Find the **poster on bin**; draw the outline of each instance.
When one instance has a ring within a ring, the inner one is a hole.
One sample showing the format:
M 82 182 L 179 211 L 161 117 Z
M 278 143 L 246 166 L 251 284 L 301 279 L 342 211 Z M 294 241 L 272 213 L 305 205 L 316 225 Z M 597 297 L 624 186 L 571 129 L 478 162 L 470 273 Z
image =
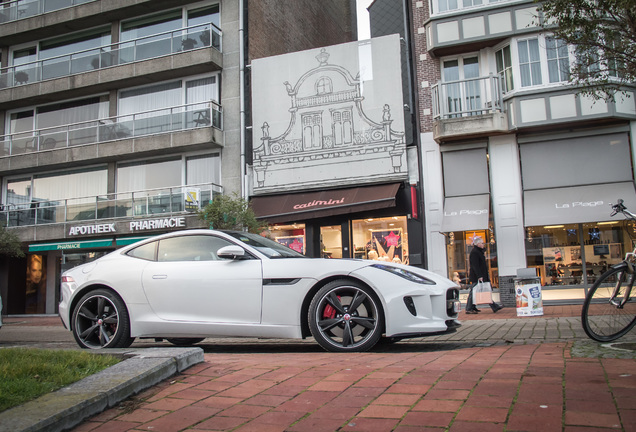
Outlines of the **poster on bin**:
M 516 300 L 517 316 L 538 316 L 543 315 L 543 309 L 541 287 L 540 283 L 532 283 L 528 284 L 517 284 L 515 288 Z

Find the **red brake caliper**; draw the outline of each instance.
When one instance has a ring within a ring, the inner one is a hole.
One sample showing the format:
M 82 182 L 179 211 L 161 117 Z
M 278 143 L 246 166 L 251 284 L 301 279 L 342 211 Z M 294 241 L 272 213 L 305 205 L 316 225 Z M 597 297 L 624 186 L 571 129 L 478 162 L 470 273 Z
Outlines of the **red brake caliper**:
M 323 318 L 328 319 L 332 319 L 335 317 L 336 313 L 336 309 L 332 306 L 329 304 L 327 304 L 324 309 L 323 312 Z M 337 296 L 340 301 L 341 296 Z

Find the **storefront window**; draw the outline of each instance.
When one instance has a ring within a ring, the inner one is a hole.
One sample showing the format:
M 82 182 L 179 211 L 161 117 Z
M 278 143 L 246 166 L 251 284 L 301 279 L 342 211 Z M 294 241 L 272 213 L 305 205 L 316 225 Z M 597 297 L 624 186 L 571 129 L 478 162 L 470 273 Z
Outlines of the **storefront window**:
M 610 221 L 594 223 L 526 227 L 526 251 L 528 267 L 535 268 L 543 286 L 572 286 L 591 285 L 604 272 L 612 265 L 620 262 L 626 252 L 633 250 L 633 241 L 636 225 L 632 222 Z
M 490 230 L 475 230 L 471 231 L 460 231 L 448 233 L 447 239 L 447 257 L 449 278 L 459 285 L 463 288 L 467 288 L 470 284 L 469 279 L 469 257 L 473 247 L 473 240 L 477 237 L 481 237 L 486 242 L 486 260 L 488 265 L 491 284 L 494 288 L 498 288 L 498 275 L 497 252 L 496 242 Z
M 27 271 L 25 297 L 25 313 L 30 314 L 40 314 L 45 313 L 46 297 L 46 256 L 33 254 L 27 257 Z
M 289 224 L 287 225 L 277 225 L 270 227 L 270 237 L 279 243 L 284 245 L 300 253 L 306 254 L 305 224 Z
M 395 217 L 366 219 L 352 221 L 352 233 L 354 257 L 357 258 L 388 261 L 409 264 L 407 222 L 404 216 Z

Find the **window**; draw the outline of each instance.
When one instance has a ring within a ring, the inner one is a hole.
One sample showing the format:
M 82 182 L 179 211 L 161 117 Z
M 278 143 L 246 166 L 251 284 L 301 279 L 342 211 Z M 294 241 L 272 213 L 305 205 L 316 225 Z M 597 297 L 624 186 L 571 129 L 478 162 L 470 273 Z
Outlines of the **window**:
M 499 50 L 495 54 L 496 58 L 496 62 L 497 72 L 500 77 L 500 82 L 501 88 L 503 93 L 506 93 L 514 89 L 514 84 L 512 68 L 512 64 L 510 46 L 506 46 Z
M 480 112 L 483 107 L 482 93 L 480 85 L 479 74 L 479 61 L 477 56 L 473 56 L 450 60 L 443 61 L 443 80 L 446 84 L 443 85 L 443 99 L 447 113 L 465 113 L 469 115 Z
M 122 164 L 117 167 L 116 180 L 118 192 L 128 192 L 159 188 L 168 188 L 182 185 L 182 163 L 181 159 L 159 161 L 141 162 Z
M 174 237 L 160 240 L 158 249 L 157 260 L 161 262 L 188 261 L 206 261 L 219 260 L 217 253 L 219 249 L 225 246 L 233 245 L 233 243 L 219 237 L 213 236 L 190 235 L 186 236 Z
M 408 240 L 407 221 L 405 216 L 394 216 L 396 217 L 379 218 L 359 220 L 352 220 L 352 237 L 354 254 L 354 258 L 358 258 L 409 264 Z
M 158 242 L 152 242 L 140 246 L 133 249 L 126 253 L 129 256 L 146 260 L 153 261 L 155 260 L 156 248 Z
M 210 183 L 220 185 L 221 181 L 221 159 L 219 154 L 213 154 L 186 158 L 186 184 L 191 185 Z
M 612 265 L 619 263 L 624 256 L 625 251 L 632 251 L 632 242 L 630 234 L 635 229 L 633 221 L 623 224 L 614 221 L 607 222 L 526 227 L 526 258 L 528 268 L 537 268 L 537 273 L 541 279 L 541 284 L 545 287 L 554 286 L 560 288 L 567 288 L 567 286 L 590 286 L 605 271 Z
M 521 86 L 524 87 L 538 85 L 542 84 L 540 55 L 539 48 L 539 42 L 537 38 L 518 41 L 518 51 L 521 80 Z
M 316 85 L 316 94 L 319 95 L 328 94 L 332 93 L 332 82 L 330 78 L 326 77 L 322 77 L 317 80 Z
M 563 41 L 553 37 L 546 37 L 546 49 L 549 79 L 550 83 L 567 81 L 570 75 L 568 45 Z

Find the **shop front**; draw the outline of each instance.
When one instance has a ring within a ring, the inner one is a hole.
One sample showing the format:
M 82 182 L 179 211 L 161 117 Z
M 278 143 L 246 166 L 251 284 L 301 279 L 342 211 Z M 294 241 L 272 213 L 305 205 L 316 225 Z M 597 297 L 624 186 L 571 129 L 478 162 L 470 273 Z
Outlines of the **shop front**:
M 621 215 L 611 217 L 611 205 L 622 199 L 629 210 L 636 210 L 636 193 L 634 187 L 631 152 L 627 132 L 598 130 L 588 132 L 585 136 L 547 139 L 528 138 L 520 141 L 520 158 L 522 171 L 526 261 L 528 268 L 534 268 L 543 285 L 543 301 L 565 302 L 582 301 L 588 289 L 605 270 L 624 259 L 625 253 L 633 250 L 636 238 L 636 226 Z
M 270 234 L 273 239 L 311 257 L 336 258 L 358 258 L 421 265 L 421 238 L 418 245 L 409 248 L 409 230 L 416 222 L 408 216 L 411 212 L 409 191 L 400 183 L 351 188 L 280 195 L 253 197 L 252 206 L 258 217 L 268 222 Z

